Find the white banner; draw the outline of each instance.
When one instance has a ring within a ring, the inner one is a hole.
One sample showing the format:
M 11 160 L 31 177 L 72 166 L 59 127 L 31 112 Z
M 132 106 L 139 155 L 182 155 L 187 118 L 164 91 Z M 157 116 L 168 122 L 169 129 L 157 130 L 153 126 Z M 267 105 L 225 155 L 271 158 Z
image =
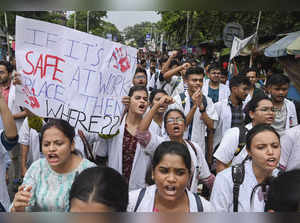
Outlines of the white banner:
M 238 56 L 240 52 L 243 48 L 247 46 L 247 45 L 256 35 L 256 33 L 255 33 L 249 37 L 245 39 L 241 40 L 235 36 L 234 37 L 231 49 L 230 60 L 231 61 L 234 57 Z
M 29 19 L 17 16 L 16 21 L 16 50 L 17 70 L 21 73 L 23 86 L 17 86 L 16 97 L 18 105 L 26 107 L 36 114 L 42 117 L 48 117 L 61 118 L 66 120 L 77 129 L 83 129 L 90 132 L 99 132 L 105 134 L 114 134 L 118 129 L 123 109 L 121 101 L 122 96 L 127 95 L 129 89 L 131 85 L 134 72 L 136 68 L 136 58 L 137 50 L 133 48 L 92 35 L 68 28 L 64 26 L 58 25 L 37 20 Z

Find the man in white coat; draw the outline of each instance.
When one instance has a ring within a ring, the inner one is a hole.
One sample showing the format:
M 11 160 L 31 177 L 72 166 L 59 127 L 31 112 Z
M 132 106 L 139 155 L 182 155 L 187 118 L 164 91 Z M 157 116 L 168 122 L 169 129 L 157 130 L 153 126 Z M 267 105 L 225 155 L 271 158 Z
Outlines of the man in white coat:
M 213 102 L 214 103 L 215 103 L 222 100 L 226 100 L 230 95 L 230 90 L 228 86 L 221 83 L 220 82 L 221 70 L 222 69 L 215 64 L 211 64 L 208 69 L 208 73 L 209 81 L 204 82 L 202 90 L 203 94 L 211 98 Z
M 214 104 L 218 117 L 218 122 L 216 122 L 214 138 L 213 142 L 213 146 L 215 149 L 221 141 L 224 135 L 225 131 L 230 128 L 237 127 L 242 125 L 244 121 L 243 102 L 246 98 L 249 92 L 250 82 L 248 78 L 244 76 L 239 75 L 231 78 L 230 83 L 230 89 L 231 93 L 230 97 L 226 100 L 220 101 Z
M 186 130 L 184 134 L 184 138 L 195 142 L 199 144 L 202 149 L 204 149 L 203 153 L 207 155 L 207 160 L 210 165 L 212 162 L 212 157 L 213 133 L 214 123 L 218 118 L 217 114 L 215 110 L 214 105 L 211 99 L 203 95 L 201 90 L 203 85 L 204 74 L 204 70 L 201 68 L 189 68 L 186 72 L 185 77 L 185 81 L 188 87 L 187 91 L 178 95 L 174 97 L 175 102 L 176 103 L 168 107 L 180 109 L 184 113 L 187 118 L 187 126 Z M 206 148 L 205 137 L 207 132 L 208 134 L 208 144 Z M 195 103 L 197 99 L 199 102 Z

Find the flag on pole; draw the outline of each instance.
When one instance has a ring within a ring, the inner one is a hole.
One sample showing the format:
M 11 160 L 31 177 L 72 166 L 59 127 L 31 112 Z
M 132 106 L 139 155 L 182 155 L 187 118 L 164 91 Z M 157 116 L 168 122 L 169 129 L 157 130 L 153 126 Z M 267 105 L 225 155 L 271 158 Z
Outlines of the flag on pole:
M 230 61 L 235 57 L 239 55 L 240 51 L 247 46 L 247 44 L 251 42 L 256 36 L 257 33 L 254 33 L 254 34 L 247 38 L 242 40 L 238 38 L 235 35 L 232 45 L 230 57 Z

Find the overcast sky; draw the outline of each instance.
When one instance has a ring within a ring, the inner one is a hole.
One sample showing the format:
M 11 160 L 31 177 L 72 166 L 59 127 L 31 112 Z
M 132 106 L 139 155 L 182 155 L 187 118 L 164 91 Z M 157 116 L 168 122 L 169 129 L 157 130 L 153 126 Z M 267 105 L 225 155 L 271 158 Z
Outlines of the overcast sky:
M 128 26 L 132 26 L 139 23 L 146 21 L 152 22 L 156 22 L 160 20 L 162 16 L 158 15 L 155 11 L 108 11 L 107 13 L 107 17 L 104 19 L 116 25 L 117 28 L 121 31 Z

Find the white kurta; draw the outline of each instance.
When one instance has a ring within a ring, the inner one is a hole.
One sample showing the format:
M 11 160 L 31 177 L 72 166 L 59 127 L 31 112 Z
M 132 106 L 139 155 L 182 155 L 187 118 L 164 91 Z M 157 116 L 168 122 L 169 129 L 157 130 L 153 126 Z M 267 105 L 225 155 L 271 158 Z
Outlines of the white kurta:
M 157 189 L 156 185 L 153 185 L 146 188 L 145 194 L 142 200 L 141 201 L 139 206 L 136 212 L 153 212 L 155 199 L 155 194 Z M 138 197 L 141 189 L 137 190 L 136 190 L 129 192 L 129 201 L 127 209 L 128 212 L 134 212 Z M 193 194 L 193 193 L 188 190 L 186 190 L 188 196 L 190 212 L 198 212 L 196 199 Z M 215 211 L 213 207 L 210 203 L 210 202 L 203 198 L 203 197 L 199 196 L 201 200 L 203 208 L 203 212 L 213 212 Z

